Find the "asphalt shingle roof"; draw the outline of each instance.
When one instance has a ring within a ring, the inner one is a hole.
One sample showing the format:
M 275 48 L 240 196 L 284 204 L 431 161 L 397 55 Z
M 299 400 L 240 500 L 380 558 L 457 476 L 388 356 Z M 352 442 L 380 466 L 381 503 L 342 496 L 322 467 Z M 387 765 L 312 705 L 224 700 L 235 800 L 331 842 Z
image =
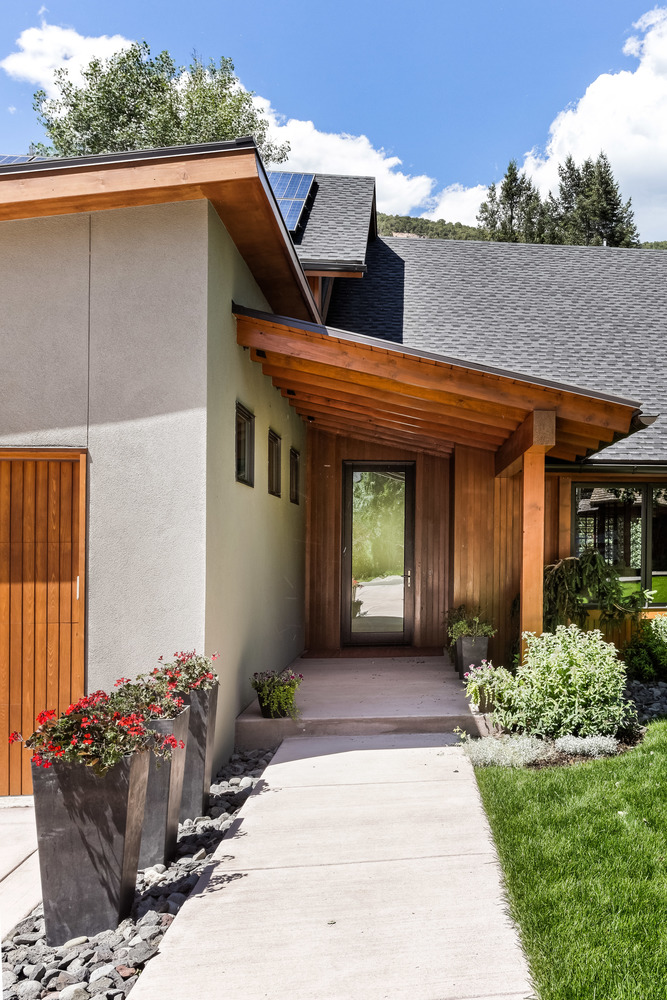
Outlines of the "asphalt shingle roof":
M 642 401 L 644 414 L 664 414 L 652 426 L 599 452 L 598 461 L 667 461 L 667 251 L 382 238 L 370 242 L 367 253 L 368 273 L 361 279 L 337 279 L 327 317 L 328 325 L 477 363 Z
M 295 248 L 302 264 L 347 264 L 358 268 L 364 266 L 371 222 L 374 218 L 375 198 L 375 179 L 371 177 L 359 177 L 339 175 L 316 174 L 314 182 L 316 186 L 313 200 L 301 231 L 294 235 Z

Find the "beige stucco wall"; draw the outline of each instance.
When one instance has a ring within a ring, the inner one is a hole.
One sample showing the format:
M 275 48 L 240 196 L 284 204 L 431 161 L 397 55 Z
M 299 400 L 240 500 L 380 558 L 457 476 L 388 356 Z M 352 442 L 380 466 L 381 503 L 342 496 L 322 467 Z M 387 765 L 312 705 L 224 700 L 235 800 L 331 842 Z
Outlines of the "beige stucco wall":
M 159 655 L 190 648 L 220 651 L 219 758 L 232 747 L 234 717 L 252 696 L 248 676 L 256 669 L 287 664 L 303 647 L 304 508 L 289 503 L 289 447 L 299 448 L 306 471 L 302 423 L 236 342 L 231 301 L 267 309 L 267 304 L 213 208 L 201 201 L 0 224 L 0 446 L 87 447 L 89 451 L 87 582 L 87 687 L 109 687 L 117 677 L 150 669 Z M 234 416 L 237 397 L 256 414 L 256 484 L 254 490 L 234 482 Z M 268 426 L 282 436 L 283 497 L 268 496 L 266 475 Z
M 218 671 L 221 678 L 218 727 L 220 756 L 231 750 L 234 717 L 253 697 L 249 676 L 256 670 L 284 667 L 304 649 L 305 504 L 303 493 L 305 470 L 305 428 L 300 418 L 250 358 L 250 352 L 238 346 L 230 299 L 244 306 L 265 309 L 269 307 L 213 208 L 209 207 L 209 225 L 207 511 L 207 572 L 206 649 L 219 652 Z M 254 488 L 235 482 L 235 405 L 237 399 L 255 414 L 255 483 Z M 268 428 L 281 436 L 282 494 L 280 498 L 268 494 Z M 294 446 L 301 454 L 301 501 L 298 506 L 289 501 L 289 449 Z

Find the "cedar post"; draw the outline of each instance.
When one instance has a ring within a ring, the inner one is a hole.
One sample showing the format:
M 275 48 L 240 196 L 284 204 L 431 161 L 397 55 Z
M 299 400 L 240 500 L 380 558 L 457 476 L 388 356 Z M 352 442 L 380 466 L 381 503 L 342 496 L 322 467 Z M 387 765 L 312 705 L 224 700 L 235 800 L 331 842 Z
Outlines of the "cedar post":
M 522 542 L 520 600 L 521 604 L 520 615 L 521 633 L 528 631 L 541 633 L 543 628 L 543 578 L 544 544 L 545 470 L 544 452 L 527 451 L 523 456 L 522 491 Z

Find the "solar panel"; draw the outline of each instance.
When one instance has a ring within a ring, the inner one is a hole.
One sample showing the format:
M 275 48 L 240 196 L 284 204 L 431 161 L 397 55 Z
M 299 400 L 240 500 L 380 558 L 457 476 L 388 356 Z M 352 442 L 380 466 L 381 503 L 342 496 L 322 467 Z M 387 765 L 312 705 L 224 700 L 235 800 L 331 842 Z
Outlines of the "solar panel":
M 0 166 L 18 164 L 31 162 L 34 160 L 41 160 L 46 158 L 34 155 L 18 155 L 0 154 Z
M 314 175 L 279 171 L 268 171 L 268 178 L 277 200 L 286 225 L 290 232 L 294 232 L 298 226 L 314 180 Z

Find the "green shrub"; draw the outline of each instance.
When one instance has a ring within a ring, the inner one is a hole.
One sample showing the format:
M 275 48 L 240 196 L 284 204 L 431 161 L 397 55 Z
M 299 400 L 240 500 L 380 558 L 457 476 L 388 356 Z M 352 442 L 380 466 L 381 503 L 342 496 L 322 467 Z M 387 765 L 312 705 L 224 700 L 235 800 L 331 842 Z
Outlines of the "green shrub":
M 661 616 L 650 620 L 645 620 L 640 623 L 637 630 L 623 651 L 623 657 L 630 677 L 646 682 L 661 680 L 667 680 L 667 616 Z
M 465 741 L 463 745 L 463 750 L 475 767 L 493 766 L 519 768 L 523 767 L 541 760 L 547 760 L 553 757 L 553 745 L 534 737 L 525 735 L 512 736 L 507 735 L 499 737 L 486 737 Z
M 621 730 L 632 728 L 636 718 L 634 706 L 623 698 L 626 679 L 625 665 L 619 660 L 615 646 L 604 641 L 599 630 L 583 631 L 577 625 L 557 626 L 555 633 L 523 633 L 527 648 L 524 661 L 514 677 L 509 678 L 495 694 L 496 707 L 492 720 L 506 729 L 538 736 L 555 738 L 566 735 L 614 735 Z

